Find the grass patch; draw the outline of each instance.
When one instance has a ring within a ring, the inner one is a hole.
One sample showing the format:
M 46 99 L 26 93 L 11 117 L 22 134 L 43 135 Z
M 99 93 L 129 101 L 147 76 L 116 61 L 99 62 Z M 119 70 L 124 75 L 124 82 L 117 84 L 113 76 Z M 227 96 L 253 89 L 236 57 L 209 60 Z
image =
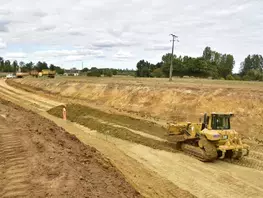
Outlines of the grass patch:
M 76 104 L 69 104 L 71 105 L 67 105 L 67 110 L 72 114 L 76 115 L 76 114 L 86 117 L 84 116 L 89 116 L 96 117 L 107 122 L 111 122 L 112 123 L 130 128 L 134 130 L 138 130 L 157 137 L 165 139 L 165 135 L 168 131 L 163 127 L 155 123 L 149 121 L 143 120 L 138 119 L 127 116 L 126 115 L 112 114 L 101 111 L 100 110 Z
M 83 109 L 80 109 L 81 105 L 78 105 L 70 104 L 68 105 L 67 106 L 67 119 L 73 122 L 75 122 L 87 127 L 100 133 L 121 139 L 140 144 L 156 149 L 158 149 L 173 152 L 177 152 L 174 148 L 172 143 L 164 142 L 163 142 L 142 136 L 131 131 L 130 130 L 112 126 L 98 121 L 94 118 L 85 117 L 85 115 L 90 115 L 94 116 L 90 111 L 86 112 L 86 107 L 83 107 Z M 63 106 L 58 106 L 48 111 L 48 113 L 57 117 L 61 117 L 62 110 Z

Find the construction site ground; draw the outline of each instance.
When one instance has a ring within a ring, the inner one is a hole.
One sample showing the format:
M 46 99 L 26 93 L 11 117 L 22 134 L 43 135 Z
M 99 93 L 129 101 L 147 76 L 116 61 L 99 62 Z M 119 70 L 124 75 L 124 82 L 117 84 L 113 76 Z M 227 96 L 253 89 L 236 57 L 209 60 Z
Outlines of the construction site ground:
M 128 183 L 120 172 L 93 147 L 88 146 L 80 142 L 75 136 L 70 134 L 60 127 L 59 127 L 51 121 L 11 103 L 4 100 L 0 99 L 0 197 L 141 197 L 139 193 Z
M 47 93 L 22 86 L 18 90 L 19 84 L 13 86 L 7 85 L 5 81 L 1 79 L 0 84 L 0 96 L 33 111 L 54 122 L 59 126 L 65 129 L 70 133 L 75 135 L 82 142 L 97 149 L 115 166 L 120 170 L 130 184 L 142 195 L 146 197 L 251 197 L 263 197 L 263 183 L 260 181 L 263 176 L 263 145 L 253 140 L 246 140 L 251 146 L 251 156 L 239 161 L 225 161 L 219 160 L 213 163 L 203 163 L 172 148 L 172 145 L 165 143 L 162 133 L 164 130 L 160 125 L 144 120 L 134 118 L 124 115 L 120 116 L 112 112 L 102 110 L 96 110 L 92 108 L 83 106 L 84 110 L 81 112 L 82 107 L 77 97 L 71 99 L 58 96 Z M 68 121 L 61 120 L 62 108 L 62 103 L 74 103 L 67 105 L 68 113 Z

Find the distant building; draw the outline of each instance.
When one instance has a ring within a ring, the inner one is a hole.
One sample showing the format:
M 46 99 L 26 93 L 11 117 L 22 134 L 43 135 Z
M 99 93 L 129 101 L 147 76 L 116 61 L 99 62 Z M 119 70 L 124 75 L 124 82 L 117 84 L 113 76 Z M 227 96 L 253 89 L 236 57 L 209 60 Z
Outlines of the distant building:
M 72 68 L 68 70 L 65 69 L 65 71 L 64 75 L 67 76 L 79 76 L 80 70 L 76 69 L 77 68 Z

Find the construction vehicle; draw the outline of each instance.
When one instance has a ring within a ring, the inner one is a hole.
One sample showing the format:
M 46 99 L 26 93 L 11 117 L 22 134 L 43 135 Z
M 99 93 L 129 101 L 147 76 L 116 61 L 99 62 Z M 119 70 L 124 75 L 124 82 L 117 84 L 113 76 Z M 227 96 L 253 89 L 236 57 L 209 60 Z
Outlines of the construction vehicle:
M 36 70 L 32 70 L 30 73 L 30 75 L 37 78 L 38 76 L 39 78 L 39 72 Z
M 197 158 L 201 161 L 213 161 L 219 158 L 220 159 L 229 158 L 234 159 L 238 159 L 249 154 L 249 146 L 243 143 L 240 136 L 235 130 L 231 129 L 231 125 L 230 120 L 233 115 L 232 113 L 216 113 L 214 112 L 209 115 L 205 113 L 202 121 L 202 117 L 198 123 L 184 122 L 185 123 L 168 124 L 168 129 L 167 140 L 172 143 L 175 143 L 177 147 L 187 154 L 191 155 Z
M 6 77 L 6 79 L 10 79 L 15 78 L 17 77 L 13 74 L 7 74 Z
M 56 72 L 57 71 L 53 71 L 48 69 L 43 69 L 41 73 L 42 73 L 42 76 L 46 76 L 50 78 L 55 78 Z
M 21 72 L 17 72 L 16 75 L 17 78 L 21 78 L 25 77 L 29 75 L 29 73 Z
M 36 70 L 31 71 L 30 74 L 31 76 L 36 77 L 43 77 L 41 76 L 46 77 L 44 76 L 51 78 L 55 78 L 56 72 L 57 71 L 53 71 L 48 69 L 46 69 L 42 70 L 41 72 L 39 72 Z

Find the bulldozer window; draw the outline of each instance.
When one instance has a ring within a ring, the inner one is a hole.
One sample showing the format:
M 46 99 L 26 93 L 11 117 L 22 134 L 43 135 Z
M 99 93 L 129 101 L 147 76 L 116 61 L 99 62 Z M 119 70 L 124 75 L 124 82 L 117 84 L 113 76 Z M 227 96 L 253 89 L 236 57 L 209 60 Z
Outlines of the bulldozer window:
M 212 129 L 217 130 L 230 129 L 230 116 L 224 115 L 213 115 L 212 118 Z

